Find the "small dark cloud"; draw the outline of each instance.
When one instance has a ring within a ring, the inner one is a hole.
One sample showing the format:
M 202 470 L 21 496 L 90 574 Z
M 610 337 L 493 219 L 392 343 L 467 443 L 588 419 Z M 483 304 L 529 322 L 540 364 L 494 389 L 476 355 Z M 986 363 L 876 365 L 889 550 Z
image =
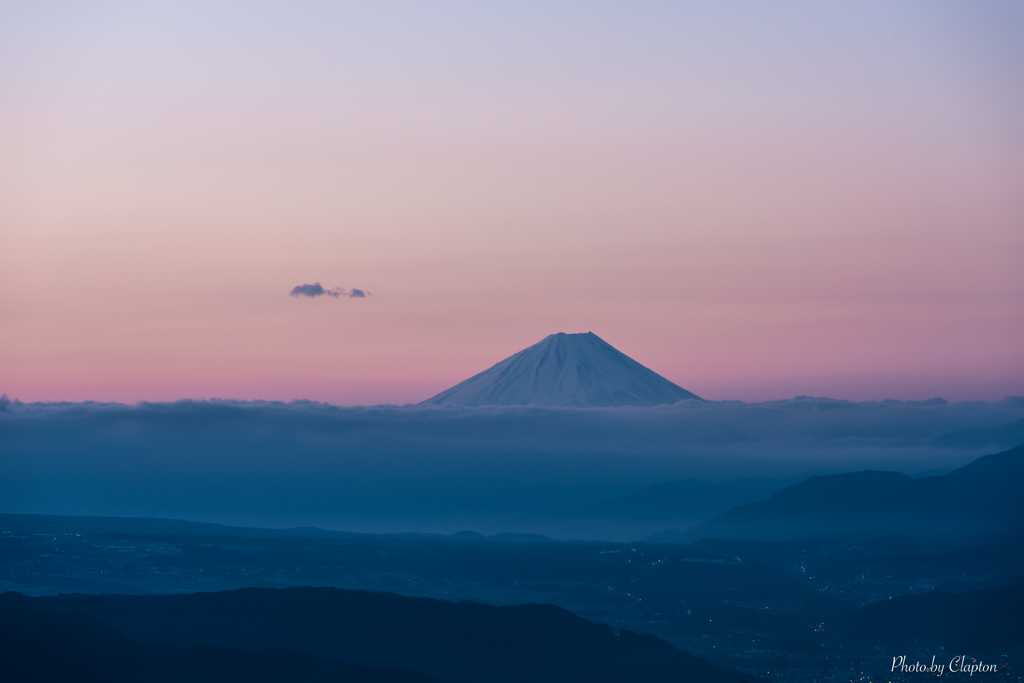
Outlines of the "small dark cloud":
M 311 284 L 304 284 L 296 286 L 290 291 L 290 296 L 295 297 L 301 297 L 314 298 L 325 295 L 335 298 L 347 297 L 348 298 L 364 298 L 370 293 L 359 289 L 347 290 L 343 288 L 336 288 L 326 289 L 318 282 Z
M 326 291 L 319 282 L 312 284 L 305 284 L 294 287 L 290 292 L 290 296 L 297 297 L 305 297 L 314 298 L 323 295 L 328 292 Z

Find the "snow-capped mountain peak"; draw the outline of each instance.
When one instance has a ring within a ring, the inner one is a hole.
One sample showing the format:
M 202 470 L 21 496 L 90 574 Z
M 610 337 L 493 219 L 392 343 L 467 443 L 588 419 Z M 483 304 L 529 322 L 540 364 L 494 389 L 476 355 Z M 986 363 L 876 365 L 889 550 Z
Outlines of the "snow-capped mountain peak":
M 500 362 L 487 370 L 425 401 L 424 405 L 523 405 L 597 407 L 606 406 L 649 406 L 699 398 L 620 352 L 592 332 L 577 334 L 554 334 Z

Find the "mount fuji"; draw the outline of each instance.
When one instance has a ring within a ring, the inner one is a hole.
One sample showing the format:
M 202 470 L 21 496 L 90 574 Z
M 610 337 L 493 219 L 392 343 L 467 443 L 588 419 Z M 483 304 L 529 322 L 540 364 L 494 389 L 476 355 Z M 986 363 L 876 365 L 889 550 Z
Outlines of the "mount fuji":
M 587 407 L 648 406 L 673 403 L 687 399 L 703 400 L 642 365 L 619 351 L 593 333 L 554 334 L 502 361 L 485 371 L 430 398 L 421 405 L 505 406 L 518 405 Z

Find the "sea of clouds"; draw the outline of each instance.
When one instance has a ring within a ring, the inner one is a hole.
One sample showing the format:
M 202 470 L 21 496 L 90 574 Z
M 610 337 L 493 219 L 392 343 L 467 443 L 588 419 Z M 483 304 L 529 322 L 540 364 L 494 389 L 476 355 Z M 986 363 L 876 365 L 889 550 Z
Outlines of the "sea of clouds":
M 0 512 L 163 517 L 271 527 L 310 525 L 359 531 L 451 531 L 479 528 L 526 511 L 577 508 L 620 496 L 654 483 L 692 477 L 717 481 L 754 476 L 786 478 L 867 469 L 898 470 L 915 476 L 942 473 L 1009 445 L 1005 426 L 1024 418 L 1024 398 L 950 404 L 943 400 L 862 402 L 806 397 L 763 403 L 685 401 L 660 407 L 602 409 L 514 407 L 476 408 L 401 406 L 343 407 L 313 402 L 182 401 L 167 403 L 23 403 L 0 398 Z

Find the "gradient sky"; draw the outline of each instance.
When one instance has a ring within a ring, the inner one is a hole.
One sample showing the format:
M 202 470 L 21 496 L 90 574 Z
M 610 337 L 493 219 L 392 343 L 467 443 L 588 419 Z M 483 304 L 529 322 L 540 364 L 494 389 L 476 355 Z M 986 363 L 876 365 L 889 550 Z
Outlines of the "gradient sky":
M 999 399 L 1024 388 L 1024 3 L 901 3 L 266 3 L 8 2 L 0 6 L 0 391 L 23 400 L 166 400 L 187 397 L 314 399 L 347 404 L 421 401 L 553 332 L 594 332 L 635 359 L 706 399 L 762 400 L 808 394 L 853 399 Z M 312 283 L 372 292 L 367 298 L 288 296 L 294 286 Z

